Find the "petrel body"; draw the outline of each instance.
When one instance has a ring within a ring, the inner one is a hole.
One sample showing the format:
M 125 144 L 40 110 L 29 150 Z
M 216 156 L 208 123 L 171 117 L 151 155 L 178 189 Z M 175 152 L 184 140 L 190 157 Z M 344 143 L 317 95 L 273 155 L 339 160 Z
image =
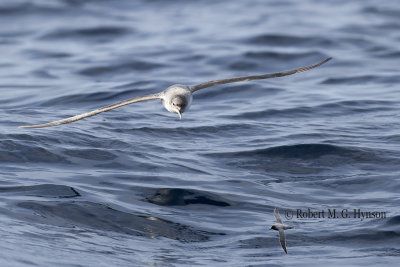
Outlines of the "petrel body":
M 277 208 L 274 209 L 274 213 L 277 223 L 273 225 L 272 225 L 270 229 L 275 230 L 279 232 L 279 237 L 281 245 L 285 253 L 287 254 L 286 242 L 285 237 L 284 230 L 290 229 L 294 228 L 293 227 L 283 224 L 282 220 L 279 214 L 279 212 Z
M 159 93 L 140 97 L 137 97 L 123 101 L 107 106 L 85 113 L 64 119 L 42 124 L 21 126 L 19 128 L 39 128 L 55 126 L 72 122 L 96 115 L 100 113 L 109 111 L 120 107 L 138 102 L 146 101 L 150 100 L 161 99 L 163 106 L 170 112 L 178 114 L 181 119 L 184 111 L 188 110 L 192 101 L 192 94 L 201 89 L 218 85 L 252 80 L 274 78 L 286 76 L 306 71 L 317 67 L 329 61 L 332 58 L 328 58 L 324 60 L 308 66 L 286 71 L 267 74 L 231 78 L 219 80 L 215 80 L 191 86 L 176 84 L 169 87 L 165 90 Z

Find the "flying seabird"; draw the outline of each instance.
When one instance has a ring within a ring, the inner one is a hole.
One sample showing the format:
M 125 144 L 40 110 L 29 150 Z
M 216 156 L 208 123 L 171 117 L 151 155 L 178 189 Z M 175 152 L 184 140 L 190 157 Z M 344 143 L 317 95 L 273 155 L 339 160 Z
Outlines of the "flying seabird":
M 275 206 L 274 213 L 277 223 L 271 226 L 270 231 L 271 229 L 274 230 L 279 231 L 279 237 L 281 245 L 285 253 L 287 254 L 286 244 L 284 230 L 291 229 L 294 227 L 284 225 L 280 216 L 277 208 Z
M 291 70 L 267 74 L 240 77 L 217 80 L 210 81 L 192 86 L 176 84 L 169 87 L 165 90 L 159 93 L 144 96 L 140 97 L 136 97 L 94 110 L 89 112 L 63 119 L 43 124 L 18 126 L 21 128 L 39 128 L 55 126 L 73 122 L 105 112 L 127 105 L 139 102 L 158 99 L 161 99 L 163 105 L 169 112 L 178 114 L 180 119 L 182 118 L 182 113 L 189 109 L 192 99 L 192 94 L 198 90 L 218 85 L 246 81 L 282 77 L 306 71 L 317 67 L 332 59 L 330 57 L 317 63 L 307 66 Z

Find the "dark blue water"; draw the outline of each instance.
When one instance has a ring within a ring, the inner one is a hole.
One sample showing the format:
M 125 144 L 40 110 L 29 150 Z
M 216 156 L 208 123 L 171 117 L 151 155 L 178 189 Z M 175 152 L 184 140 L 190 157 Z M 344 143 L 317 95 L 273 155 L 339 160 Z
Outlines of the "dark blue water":
M 400 254 L 400 125 L 400 70 L 400 1 L 260 1 L 145 1 L 5 0 L 0 2 L 0 200 L 0 266 L 308 266 L 312 264 L 328 266 L 397 265 Z M 158 92 L 175 83 L 195 84 L 214 79 L 287 70 L 316 62 L 330 56 L 335 59 L 317 69 L 283 78 L 217 86 L 197 92 L 191 109 L 183 114 L 183 119 L 164 110 L 158 101 L 138 103 L 67 125 L 36 130 L 18 129 L 19 125 L 42 123 L 74 115 L 129 98 Z M 268 230 L 275 221 L 273 207 L 278 207 L 285 222 L 295 228 L 286 232 L 288 255 L 284 254 L 275 231 Z M 385 213 L 385 218 L 360 218 L 357 211 Z M 318 218 L 300 218 L 298 210 L 319 212 Z M 328 212 L 335 210 L 341 216 L 329 219 Z

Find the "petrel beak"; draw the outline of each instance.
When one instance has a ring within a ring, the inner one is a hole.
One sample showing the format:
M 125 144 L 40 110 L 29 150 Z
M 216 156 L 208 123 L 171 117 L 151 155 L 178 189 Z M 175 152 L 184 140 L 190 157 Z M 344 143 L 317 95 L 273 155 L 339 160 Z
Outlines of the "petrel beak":
M 182 119 L 182 114 L 179 110 L 178 112 L 179 118 Z

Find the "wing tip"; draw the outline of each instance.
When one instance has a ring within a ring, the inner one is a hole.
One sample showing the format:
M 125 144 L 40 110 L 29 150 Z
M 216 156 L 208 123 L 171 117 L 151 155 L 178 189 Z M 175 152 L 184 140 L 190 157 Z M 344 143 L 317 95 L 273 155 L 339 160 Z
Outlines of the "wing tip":
M 326 63 L 327 62 L 333 59 L 333 57 L 328 57 L 323 60 L 313 65 L 312 66 L 316 67 Z
M 41 128 L 55 126 L 58 124 L 39 124 L 37 125 L 26 125 L 18 126 L 18 128 L 23 129 L 28 129 Z
M 277 213 L 279 216 L 279 211 L 277 207 L 274 208 L 274 212 L 275 216 Z
M 333 59 L 333 57 L 329 57 L 324 60 L 323 59 L 323 63 L 325 63 Z
M 19 126 L 17 127 L 21 129 L 34 128 L 33 126 L 29 125 L 21 125 L 23 126 Z
M 18 128 L 23 129 L 28 129 L 39 128 L 43 128 L 41 127 L 35 126 L 25 125 L 23 126 L 18 126 Z
M 321 61 L 311 65 L 294 70 L 294 73 L 299 73 L 307 71 L 318 67 L 324 64 L 332 59 L 333 59 L 333 57 L 329 57 Z M 291 74 L 293 74 L 292 72 Z

